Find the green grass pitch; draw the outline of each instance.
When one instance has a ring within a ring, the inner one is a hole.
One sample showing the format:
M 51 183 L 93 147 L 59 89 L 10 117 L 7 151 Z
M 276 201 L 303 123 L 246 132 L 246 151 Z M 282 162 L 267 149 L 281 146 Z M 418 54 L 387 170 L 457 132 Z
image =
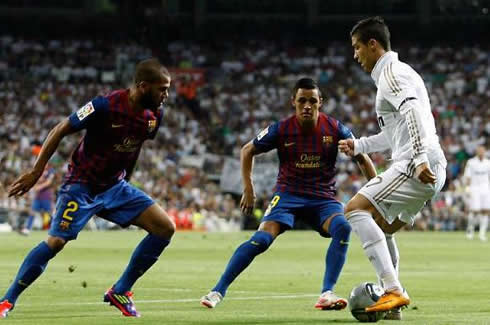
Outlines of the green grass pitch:
M 84 232 L 75 241 L 70 243 L 49 265 L 45 273 L 19 298 L 16 308 L 4 322 L 14 324 L 123 324 L 194 324 L 359 324 L 347 311 L 319 311 L 312 308 L 321 290 L 325 253 L 330 241 L 308 231 L 290 231 L 279 237 L 268 251 L 256 258 L 250 267 L 231 286 L 225 299 L 215 310 L 199 306 L 199 298 L 214 285 L 235 248 L 250 236 L 251 232 L 206 234 L 178 232 L 158 263 L 134 286 L 136 304 L 143 317 L 136 319 L 125 318 L 114 308 L 102 303 L 102 294 L 119 276 L 126 265 L 133 249 L 144 235 L 142 231 Z M 467 241 L 463 233 L 425 233 L 405 232 L 397 235 L 401 258 L 401 279 L 412 299 L 412 305 L 403 311 L 404 324 L 490 324 L 490 242 Z M 27 238 L 13 233 L 0 235 L 0 295 L 7 289 L 24 257 L 32 247 L 45 238 L 45 233 L 36 232 Z M 360 282 L 376 280 L 373 269 L 362 252 L 359 241 L 353 233 L 347 261 L 336 289 L 339 295 L 347 297 L 351 289 Z M 384 324 L 394 321 L 379 321 Z

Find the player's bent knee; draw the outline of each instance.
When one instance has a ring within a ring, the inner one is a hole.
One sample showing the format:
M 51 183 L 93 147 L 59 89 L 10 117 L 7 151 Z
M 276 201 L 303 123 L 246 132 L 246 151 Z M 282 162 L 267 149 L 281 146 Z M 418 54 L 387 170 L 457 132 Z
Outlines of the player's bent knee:
M 258 230 L 260 231 L 269 233 L 273 238 L 275 238 L 283 232 L 286 230 L 282 227 L 280 223 L 273 221 L 266 221 L 261 223 Z
M 49 236 L 46 242 L 49 247 L 53 250 L 53 252 L 57 253 L 63 249 L 67 242 L 66 240 L 60 237 L 50 236 Z
M 170 240 L 171 238 L 174 234 L 176 230 L 176 228 L 175 224 L 172 220 L 168 219 L 159 224 L 154 226 L 153 226 L 151 230 L 148 232 L 156 236 L 164 238 Z
M 353 211 L 358 210 L 363 210 L 364 207 L 363 206 L 360 201 L 360 200 L 357 199 L 357 196 L 355 196 L 355 197 L 348 201 L 348 202 L 344 208 L 344 212 L 346 215 Z
M 268 249 L 274 240 L 274 239 L 273 235 L 268 232 L 258 230 L 260 231 L 255 232 L 252 237 L 251 237 L 247 243 L 248 243 L 253 246 L 257 250 L 257 254 L 258 254 L 262 253 Z
M 373 214 L 376 210 L 374 206 L 372 204 L 367 198 L 362 195 L 358 193 L 347 203 L 344 209 L 347 219 L 349 213 L 356 210 L 362 210 L 367 211 Z
M 338 226 L 336 231 L 336 235 L 342 238 L 347 238 L 349 237 L 352 230 L 352 227 L 346 220 Z
M 334 218 L 330 223 L 329 229 L 328 233 L 329 232 L 332 238 L 337 238 L 341 239 L 345 241 L 349 239 L 352 228 L 348 221 L 346 219 L 343 215 L 338 215 L 334 217 Z

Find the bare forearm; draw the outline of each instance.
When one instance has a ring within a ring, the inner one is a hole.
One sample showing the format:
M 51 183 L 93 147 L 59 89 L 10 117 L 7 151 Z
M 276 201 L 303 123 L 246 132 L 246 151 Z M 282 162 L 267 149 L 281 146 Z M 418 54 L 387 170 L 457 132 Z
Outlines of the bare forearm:
M 369 180 L 377 176 L 377 173 L 374 165 L 371 160 L 367 154 L 358 154 L 355 158 L 356 161 L 359 168 L 364 176 L 365 176 L 367 180 Z
M 34 165 L 33 170 L 39 172 L 43 171 L 47 163 L 54 153 L 58 147 L 60 142 L 64 136 L 72 132 L 68 119 L 65 120 L 56 125 L 49 133 L 46 139 L 43 144 L 38 157 Z
M 240 159 L 241 166 L 242 182 L 245 189 L 253 189 L 252 175 L 253 163 L 253 158 L 255 154 L 255 148 L 251 142 L 245 145 L 242 149 Z
M 56 127 L 55 129 L 51 130 L 42 146 L 40 153 L 34 165 L 33 169 L 39 172 L 43 171 L 47 163 L 54 153 L 59 145 L 62 138 L 56 131 Z

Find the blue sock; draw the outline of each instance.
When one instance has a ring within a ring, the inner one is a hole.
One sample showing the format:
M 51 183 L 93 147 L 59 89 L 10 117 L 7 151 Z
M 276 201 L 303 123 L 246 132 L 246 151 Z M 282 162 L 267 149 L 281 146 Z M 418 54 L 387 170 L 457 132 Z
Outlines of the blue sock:
M 170 241 L 150 234 L 148 234 L 139 244 L 134 251 L 126 269 L 114 286 L 114 291 L 117 293 L 123 294 L 128 291 L 130 291 L 132 287 L 139 277 L 140 277 L 156 262 L 166 246 L 170 243 Z
M 33 215 L 29 215 L 27 219 L 25 224 L 25 228 L 29 230 L 32 230 L 33 225 L 34 217 Z
M 236 249 L 219 281 L 212 291 L 218 291 L 224 297 L 229 286 L 235 279 L 253 260 L 256 256 L 267 250 L 273 241 L 272 235 L 264 231 L 257 231 L 250 239 L 242 244 Z
M 7 299 L 10 303 L 14 304 L 21 293 L 41 275 L 45 269 L 48 263 L 48 261 L 56 255 L 50 247 L 44 241 L 30 251 L 30 252 L 26 257 L 23 262 L 14 281 L 8 290 L 3 299 Z
M 326 268 L 323 283 L 322 293 L 329 290 L 333 290 L 343 267 L 345 263 L 351 229 L 351 227 L 343 215 L 336 215 L 331 221 L 329 228 L 329 232 L 332 237 L 332 240 L 327 251 L 326 258 Z

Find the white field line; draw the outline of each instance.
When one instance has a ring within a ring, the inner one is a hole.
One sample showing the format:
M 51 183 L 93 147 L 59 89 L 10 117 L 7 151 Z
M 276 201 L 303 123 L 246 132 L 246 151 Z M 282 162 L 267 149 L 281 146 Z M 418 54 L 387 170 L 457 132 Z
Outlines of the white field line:
M 270 299 L 275 300 L 284 299 L 299 298 L 303 298 L 318 297 L 318 294 L 302 294 L 294 295 L 276 295 L 266 296 L 244 297 L 227 297 L 226 301 L 230 300 L 234 301 L 257 300 L 265 300 Z M 71 302 L 49 303 L 19 304 L 15 306 L 26 306 L 30 307 L 41 306 L 70 306 L 91 305 L 95 305 L 108 304 L 100 301 L 101 302 Z M 168 299 L 146 300 L 139 300 L 135 299 L 136 305 L 142 304 L 163 303 L 180 303 L 199 302 L 199 298 L 184 298 L 182 299 Z

